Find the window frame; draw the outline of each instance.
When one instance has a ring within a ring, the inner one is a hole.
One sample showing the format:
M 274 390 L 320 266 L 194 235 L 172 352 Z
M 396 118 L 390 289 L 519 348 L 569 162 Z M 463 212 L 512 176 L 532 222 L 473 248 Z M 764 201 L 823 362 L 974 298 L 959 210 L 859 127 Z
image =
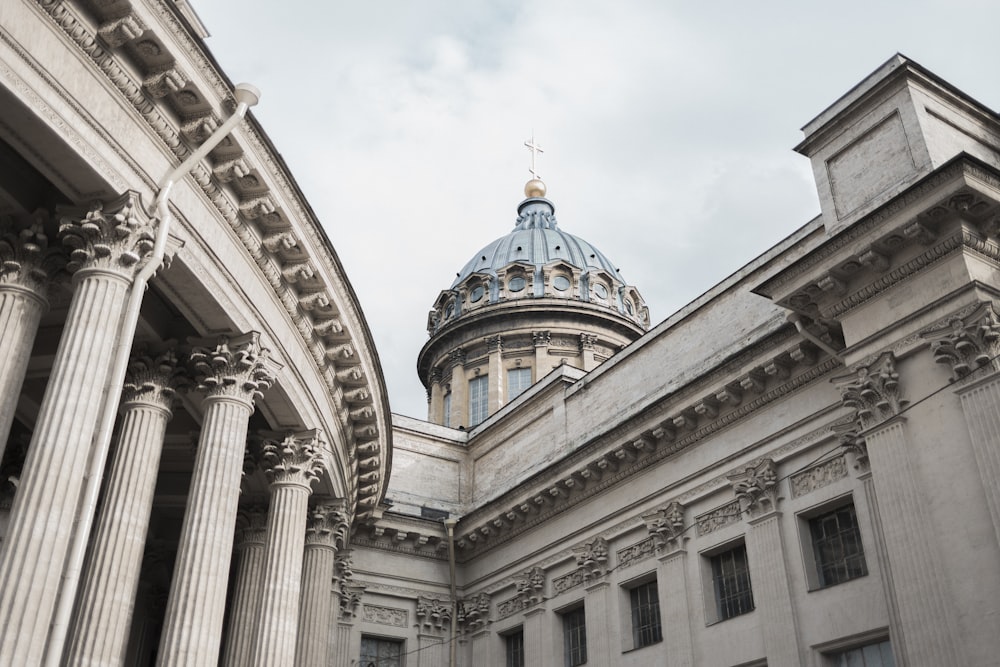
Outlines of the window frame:
M 560 612 L 563 632 L 564 663 L 565 667 L 574 667 L 588 663 L 588 653 L 586 627 L 586 615 L 584 605 L 581 604 Z
M 727 542 L 702 554 L 704 566 L 703 570 L 705 578 L 706 617 L 707 625 L 727 621 L 753 612 L 756 607 L 754 598 L 752 580 L 745 542 L 742 535 L 739 539 Z M 733 555 L 733 566 L 742 565 L 742 568 L 737 567 L 731 576 L 737 577 L 742 574 L 745 580 L 745 590 L 739 590 L 739 585 L 735 594 L 725 596 L 726 600 L 733 600 L 739 597 L 743 598 L 738 610 L 728 609 L 724 604 L 723 596 L 720 584 L 723 566 L 722 557 L 739 552 L 742 556 L 742 563 L 736 563 Z
M 852 493 L 846 493 L 797 513 L 800 546 L 807 583 L 807 589 L 810 593 L 830 588 L 866 577 L 870 572 L 868 565 L 868 556 L 862 527 Z M 826 581 L 822 572 L 822 564 L 814 541 L 813 522 L 825 516 L 839 512 L 848 507 L 852 508 L 854 523 L 854 535 L 859 552 L 855 557 L 860 557 L 863 572 L 838 581 Z
M 488 418 L 489 414 L 489 377 L 486 373 L 470 378 L 468 382 L 468 424 L 470 429 L 477 426 Z M 474 386 L 477 392 L 474 398 Z
M 655 576 L 627 587 L 631 623 L 632 649 L 638 649 L 657 644 L 663 641 L 662 616 L 660 611 L 658 585 Z M 649 622 L 642 623 L 643 606 L 645 609 L 645 614 L 650 615 Z M 644 591 L 649 598 L 644 606 L 640 598 Z M 643 632 L 649 630 L 648 634 Z
M 504 645 L 505 667 L 525 667 L 526 663 L 523 626 L 518 626 L 512 630 L 505 632 L 501 635 L 504 641 Z M 512 654 L 512 647 L 514 651 Z
M 507 395 L 506 399 L 508 403 L 514 400 L 532 386 L 532 370 L 530 366 L 518 366 L 507 369 Z M 514 386 L 511 378 L 516 375 L 521 377 L 518 382 L 519 391 L 512 393 Z M 526 375 L 526 383 L 521 387 L 521 383 Z
M 830 507 L 826 507 L 810 516 L 804 516 L 812 560 L 814 580 L 810 578 L 810 590 L 828 588 L 867 576 L 869 572 L 856 509 L 854 502 L 846 502 Z M 831 521 L 837 522 L 837 531 L 832 534 L 819 534 L 824 524 Z M 835 557 L 823 554 L 825 543 L 840 551 Z M 852 524 L 845 529 L 841 524 L 842 515 L 849 513 Z M 856 550 L 852 553 L 845 553 L 848 549 L 844 541 L 852 541 Z
M 372 641 L 381 644 L 391 644 L 398 647 L 398 654 L 394 656 L 382 656 L 379 650 L 375 656 L 375 663 L 377 667 L 383 667 L 383 661 L 387 659 L 397 658 L 399 662 L 395 663 L 400 667 L 405 667 L 406 662 L 405 658 L 406 654 L 406 642 L 405 638 L 378 635 L 363 633 L 361 636 L 361 643 L 359 653 L 359 667 L 366 667 L 369 663 L 365 661 L 365 655 L 364 650 L 366 641 Z

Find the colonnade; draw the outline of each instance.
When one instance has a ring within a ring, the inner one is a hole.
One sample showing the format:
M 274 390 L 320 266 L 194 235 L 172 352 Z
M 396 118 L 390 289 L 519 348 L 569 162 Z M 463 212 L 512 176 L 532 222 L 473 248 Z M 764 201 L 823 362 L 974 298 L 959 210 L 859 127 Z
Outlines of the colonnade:
M 314 430 L 265 439 L 255 459 L 269 478 L 270 507 L 248 508 L 241 515 L 239 505 L 250 419 L 263 392 L 274 383 L 280 366 L 269 357 L 256 332 L 192 342 L 185 355 L 172 348 L 134 351 L 122 392 L 116 441 L 75 602 L 74 621 L 64 639 L 50 636 L 71 552 L 89 461 L 101 444 L 95 441 L 116 347 L 133 344 L 121 338 L 119 328 L 130 285 L 152 249 L 154 222 L 146 216 L 137 193 L 129 192 L 117 200 L 63 220 L 58 228 L 61 245 L 49 242 L 40 222 L 6 222 L 0 233 L 0 334 L 5 352 L 0 358 L 0 447 L 6 444 L 51 282 L 72 274 L 72 299 L 31 438 L 0 553 L 0 655 L 7 664 L 38 665 L 64 644 L 61 665 L 120 665 L 125 658 L 164 439 L 181 384 L 201 396 L 202 421 L 158 653 L 158 665 L 217 665 L 224 645 L 226 665 L 326 665 L 335 557 L 346 536 L 347 516 L 344 505 L 325 501 L 309 506 L 313 483 L 322 471 L 322 432 Z M 239 575 L 231 597 L 228 637 L 223 637 L 230 566 L 238 524 Z

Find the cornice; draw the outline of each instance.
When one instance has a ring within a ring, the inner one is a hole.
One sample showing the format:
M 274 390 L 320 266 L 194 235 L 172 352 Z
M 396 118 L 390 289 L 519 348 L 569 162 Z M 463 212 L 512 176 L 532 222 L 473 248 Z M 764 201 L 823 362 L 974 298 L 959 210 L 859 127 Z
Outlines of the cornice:
M 391 461 L 391 434 L 387 396 L 370 336 L 353 293 L 327 239 L 318 230 L 318 224 L 285 174 L 283 165 L 253 123 L 245 122 L 239 134 L 249 149 L 242 148 L 233 134 L 210 155 L 213 170 L 200 163 L 190 175 L 248 252 L 283 305 L 325 381 L 347 445 L 348 465 L 355 469 L 348 482 L 356 518 L 368 518 L 385 492 Z M 152 11 L 160 25 L 150 25 L 128 4 L 127 13 L 104 20 L 94 4 L 87 9 L 99 23 L 96 33 L 63 0 L 35 0 L 41 8 L 120 93 L 178 161 L 191 154 L 186 143 L 196 144 L 220 122 L 211 108 L 204 108 L 204 99 L 221 100 L 223 107 L 235 105 L 227 84 L 175 14 L 162 0 L 153 0 L 142 5 L 144 11 Z M 169 63 L 148 67 L 143 81 L 136 81 L 119 59 L 128 57 L 128 49 L 140 35 Z M 206 96 L 180 68 L 183 61 L 193 62 L 199 76 L 210 83 L 211 91 Z M 255 171 L 278 183 L 278 193 L 258 177 L 252 183 L 244 180 Z M 184 95 L 193 95 L 191 106 L 199 111 L 188 118 L 177 111 L 190 99 Z M 181 119 L 179 127 L 164 109 L 168 98 Z M 168 48 L 171 44 L 181 46 L 186 56 L 174 59 Z M 282 242 L 269 247 L 268 238 L 278 233 L 286 235 Z M 289 205 L 295 217 L 284 217 L 279 205 Z M 310 247 L 300 245 L 295 234 L 305 234 Z M 236 172 L 237 180 L 233 182 L 232 162 L 244 161 Z M 228 193 L 219 182 L 231 182 Z M 165 25 L 169 35 L 157 33 Z M 358 482 L 363 474 L 371 483 Z M 373 470 L 381 472 L 372 483 Z M 312 247 L 323 250 L 310 255 Z M 239 203 L 231 202 L 234 193 Z

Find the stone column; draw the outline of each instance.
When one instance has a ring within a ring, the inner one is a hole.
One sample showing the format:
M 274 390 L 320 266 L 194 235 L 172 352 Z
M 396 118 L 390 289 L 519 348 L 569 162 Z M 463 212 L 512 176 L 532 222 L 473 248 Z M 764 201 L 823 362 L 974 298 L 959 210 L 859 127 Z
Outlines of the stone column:
M 32 665 L 41 660 L 73 531 L 74 521 L 94 434 L 103 405 L 106 386 L 130 284 L 153 245 L 153 227 L 145 217 L 137 193 L 130 192 L 106 207 L 97 206 L 80 219 L 64 219 L 59 230 L 65 244 L 73 249 L 67 269 L 74 273 L 75 290 L 40 409 L 17 495 L 14 500 L 8 532 L 0 559 L 0 654 L 9 664 Z
M 140 355 L 133 359 L 124 386 L 118 442 L 114 452 L 108 477 L 106 495 L 96 524 L 70 639 L 67 665 L 117 665 L 122 663 L 129 634 L 153 500 L 153 496 L 167 423 L 171 417 L 177 378 L 177 357 L 171 350 L 155 357 Z
M 838 379 L 842 399 L 845 405 L 855 410 L 859 426 L 864 431 L 889 562 L 894 581 L 902 583 L 895 591 L 908 660 L 915 665 L 957 666 L 968 664 L 963 658 L 953 623 L 957 613 L 948 599 L 937 573 L 941 571 L 936 536 L 922 514 L 914 510 L 927 502 L 910 457 L 905 430 L 905 418 L 899 415 L 908 403 L 901 396 L 893 355 L 887 352 L 869 366 L 860 368 L 856 373 Z
M 582 369 L 589 372 L 599 365 L 595 357 L 596 345 L 598 338 L 596 334 L 581 332 L 579 335 L 579 346 L 581 358 Z
M 549 352 L 549 347 L 551 340 L 551 336 L 550 331 L 534 331 L 532 335 L 535 354 L 535 365 L 534 378 L 540 379 L 550 372 L 554 366 L 550 361 Z
M 215 665 L 218 661 L 230 564 L 248 424 L 256 399 L 272 384 L 277 365 L 269 360 L 267 351 L 260 347 L 258 334 L 254 332 L 232 339 L 222 338 L 214 348 L 195 346 L 191 353 L 191 370 L 201 390 L 206 391 L 204 415 L 171 587 L 157 664 L 163 667 L 178 665 Z
M 226 667 L 244 667 L 249 664 L 253 645 L 253 635 L 262 587 L 267 521 L 266 507 L 254 506 L 241 511 L 236 536 L 235 549 L 238 556 L 238 567 L 231 604 L 226 646 L 222 664 Z
M 1000 439 L 1000 373 L 1000 318 L 990 303 L 982 303 L 964 317 L 955 317 L 943 328 L 921 334 L 931 341 L 931 349 L 937 362 L 949 366 L 952 372 L 952 381 L 958 383 L 957 393 L 965 415 L 974 453 L 996 536 L 1000 541 L 1000 485 L 996 484 L 1000 476 L 1000 448 L 996 447 Z
M 502 360 L 503 344 L 502 337 L 498 335 L 485 337 L 488 354 L 488 412 L 491 415 L 500 409 L 506 402 L 506 380 L 504 376 Z
M 451 412 L 449 424 L 452 429 L 461 426 L 468 428 L 468 383 L 465 372 L 464 364 L 466 357 L 465 352 L 461 347 L 449 353 L 449 364 L 451 372 Z
M 326 667 L 328 663 L 329 638 L 333 613 L 331 589 L 334 576 L 337 550 L 344 547 L 349 527 L 343 503 L 320 505 L 311 510 L 307 524 L 303 559 L 302 590 L 296 651 L 296 667 Z
M 3 456 L 40 319 L 48 307 L 47 295 L 49 279 L 60 268 L 62 255 L 58 251 L 48 248 L 48 240 L 42 229 L 42 219 L 36 219 L 26 224 L 20 224 L 9 219 L 0 219 L 0 338 L 3 342 L 4 352 L 0 357 L 0 461 Z
M 789 585 L 780 521 L 781 513 L 777 511 L 778 495 L 776 466 L 772 460 L 764 459 L 759 464 L 749 467 L 741 473 L 729 477 L 743 513 L 748 516 L 749 530 L 746 536 L 747 556 L 751 573 L 751 582 L 756 609 L 761 616 L 761 624 L 768 664 L 774 667 L 796 667 L 802 664 L 795 613 Z
M 303 557 L 309 496 L 314 482 L 322 471 L 319 431 L 315 430 L 286 436 L 282 441 L 266 441 L 263 447 L 263 466 L 270 481 L 271 500 L 269 509 L 263 584 L 255 632 L 253 657 L 249 664 L 261 667 L 292 667 L 295 663 Z
M 657 586 L 661 618 L 661 626 L 670 664 L 679 667 L 690 667 L 694 665 L 687 586 L 687 553 L 683 546 L 686 539 L 686 530 L 683 506 L 677 502 L 673 502 L 642 517 L 655 543 L 658 556 Z

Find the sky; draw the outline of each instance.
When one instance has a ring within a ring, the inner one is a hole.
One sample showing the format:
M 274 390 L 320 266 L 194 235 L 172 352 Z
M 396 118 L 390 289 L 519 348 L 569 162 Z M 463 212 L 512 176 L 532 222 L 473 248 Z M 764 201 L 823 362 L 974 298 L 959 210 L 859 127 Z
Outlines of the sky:
M 620 268 L 621 276 L 644 296 L 654 323 L 658 323 L 820 213 L 809 160 L 791 150 L 803 137 L 799 129 L 895 53 L 901 52 L 993 109 L 999 109 L 1000 3 L 985 1 L 911 2 L 711 2 L 550 0 L 370 0 L 363 2 L 192 0 L 210 34 L 207 44 L 230 79 L 259 86 L 263 97 L 253 112 L 280 152 L 328 234 L 358 296 L 383 366 L 392 412 L 426 419 L 426 394 L 416 374 L 416 357 L 428 337 L 425 326 L 430 306 L 477 250 L 512 230 L 531 159 L 523 143 L 533 135 L 544 151 L 537 164 L 562 229 L 592 243 Z

